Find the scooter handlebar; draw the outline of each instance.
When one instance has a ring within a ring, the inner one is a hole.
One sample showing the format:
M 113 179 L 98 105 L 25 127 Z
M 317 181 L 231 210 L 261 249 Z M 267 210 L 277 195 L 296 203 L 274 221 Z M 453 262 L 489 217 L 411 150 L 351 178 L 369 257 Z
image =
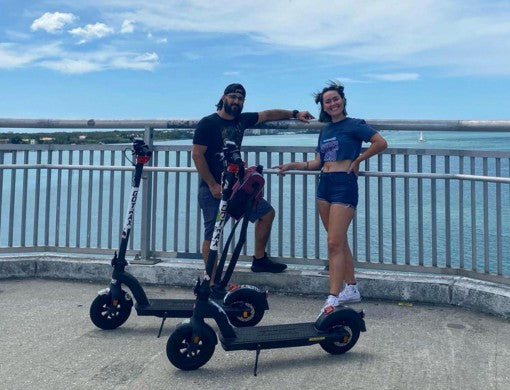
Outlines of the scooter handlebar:
M 240 153 L 239 148 L 235 142 L 229 140 L 225 140 L 224 143 L 223 153 L 223 157 L 226 162 L 229 165 L 233 164 L 237 166 L 237 173 L 239 178 L 242 179 L 244 176 L 244 163 L 241 157 Z M 229 171 L 233 171 L 230 168 Z
M 150 160 L 152 156 L 152 152 L 149 148 L 149 146 L 140 138 L 134 138 L 133 141 L 133 153 L 136 157 L 136 161 L 137 163 L 146 164 Z

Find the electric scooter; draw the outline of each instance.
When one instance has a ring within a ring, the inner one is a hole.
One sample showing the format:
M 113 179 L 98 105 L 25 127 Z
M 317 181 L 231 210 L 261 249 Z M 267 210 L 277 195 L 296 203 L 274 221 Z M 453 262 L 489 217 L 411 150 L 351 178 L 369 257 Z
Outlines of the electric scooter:
M 325 308 L 314 322 L 275 325 L 235 329 L 229 321 L 229 317 L 223 308 L 210 299 L 211 291 L 209 280 L 213 268 L 214 258 L 208 257 L 205 274 L 202 280 L 198 280 L 195 288 L 196 296 L 196 301 L 192 317 L 182 322 L 171 335 L 168 340 L 166 349 L 167 357 L 174 366 L 183 370 L 195 370 L 207 363 L 214 353 L 215 347 L 219 339 L 225 351 L 242 350 L 256 350 L 254 373 L 256 377 L 260 350 L 267 349 L 284 348 L 310 345 L 318 343 L 324 350 L 332 354 L 342 354 L 348 351 L 357 343 L 360 333 L 366 331 L 363 311 L 356 311 L 351 308 L 343 306 L 329 306 Z M 213 318 L 216 322 L 219 332 L 219 337 L 210 325 L 205 322 L 204 318 Z M 248 222 L 243 219 L 243 224 Z
M 134 139 L 132 153 L 135 163 L 135 168 L 130 199 L 124 225 L 118 255 L 116 251 L 111 262 L 113 269 L 111 282 L 109 287 L 98 292 L 90 307 L 90 317 L 93 323 L 98 327 L 105 330 L 111 330 L 120 326 L 129 318 L 133 305 L 133 297 L 136 301 L 135 308 L 138 315 L 143 316 L 155 316 L 163 319 L 159 330 L 158 337 L 160 336 L 166 318 L 182 318 L 191 317 L 195 299 L 159 299 L 148 298 L 138 280 L 124 269 L 128 264 L 125 257 L 129 238 L 134 218 L 134 212 L 139 190 L 143 168 L 150 160 L 152 153 L 142 139 Z M 262 319 L 265 310 L 269 308 L 267 302 L 267 291 L 263 291 L 253 286 L 235 285 L 230 292 L 226 287 L 233 270 L 232 269 L 227 278 L 217 279 L 215 284 L 212 288 L 212 302 L 222 308 L 227 314 L 231 323 L 238 327 L 254 326 Z M 228 219 L 228 214 L 220 211 L 228 206 L 227 196 L 221 203 L 217 225 L 214 232 L 214 242 L 219 245 L 224 226 Z M 235 232 L 235 224 L 226 242 L 219 264 L 223 267 L 227 253 L 227 249 Z M 233 187 L 236 183 L 228 174 L 229 180 L 224 181 L 223 186 L 225 195 L 232 194 Z M 134 297 L 123 288 L 123 284 L 128 287 Z M 228 167 L 226 159 L 223 166 Z

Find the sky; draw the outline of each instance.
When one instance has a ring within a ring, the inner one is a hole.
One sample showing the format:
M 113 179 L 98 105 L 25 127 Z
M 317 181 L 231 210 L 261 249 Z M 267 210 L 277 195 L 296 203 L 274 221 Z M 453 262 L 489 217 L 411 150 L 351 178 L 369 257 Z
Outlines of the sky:
M 332 79 L 344 83 L 349 116 L 371 119 L 510 120 L 510 0 L 504 0 L 236 0 L 144 0 L 0 0 L 0 118 L 107 119 L 198 119 L 213 112 L 226 84 L 241 82 L 247 91 L 244 111 L 258 111 L 275 108 L 307 110 L 317 116 L 318 110 L 312 96 Z

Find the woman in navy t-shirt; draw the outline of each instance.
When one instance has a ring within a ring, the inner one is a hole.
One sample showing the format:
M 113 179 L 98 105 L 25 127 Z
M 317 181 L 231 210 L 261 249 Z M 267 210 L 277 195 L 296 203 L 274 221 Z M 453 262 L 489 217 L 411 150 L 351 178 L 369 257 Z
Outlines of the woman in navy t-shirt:
M 347 117 L 344 87 L 338 83 L 332 82 L 315 95 L 315 102 L 320 104 L 321 108 L 319 121 L 327 123 L 321 130 L 316 151 L 316 156 L 315 160 L 303 162 L 293 162 L 277 166 L 280 174 L 290 169 L 309 170 L 321 170 L 320 179 L 316 196 L 319 213 L 323 224 L 327 232 L 327 239 L 329 258 L 329 281 L 330 289 L 328 297 L 322 310 L 329 306 L 352 302 L 359 302 L 361 298 L 355 279 L 353 257 L 348 243 L 347 232 L 354 215 L 358 202 L 358 188 L 357 179 L 361 162 L 383 151 L 387 146 L 386 140 L 363 120 Z M 360 154 L 362 142 L 369 142 L 370 146 L 364 153 Z M 347 286 L 342 290 L 344 280 Z

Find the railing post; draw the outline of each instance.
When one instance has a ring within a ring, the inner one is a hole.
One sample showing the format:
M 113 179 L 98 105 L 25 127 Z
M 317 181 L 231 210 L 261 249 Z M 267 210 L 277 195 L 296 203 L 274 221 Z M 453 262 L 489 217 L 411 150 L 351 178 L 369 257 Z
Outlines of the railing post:
M 151 244 L 151 236 L 152 196 L 152 173 L 144 169 L 142 176 L 142 194 L 141 227 L 141 232 L 140 237 L 141 241 L 140 252 L 140 259 L 143 263 L 149 261 L 151 257 L 151 250 L 150 252 Z M 154 128 L 150 127 L 145 127 L 144 138 L 144 142 L 149 146 L 150 150 L 153 150 L 153 138 Z M 151 159 L 148 164 L 153 166 L 153 159 Z

